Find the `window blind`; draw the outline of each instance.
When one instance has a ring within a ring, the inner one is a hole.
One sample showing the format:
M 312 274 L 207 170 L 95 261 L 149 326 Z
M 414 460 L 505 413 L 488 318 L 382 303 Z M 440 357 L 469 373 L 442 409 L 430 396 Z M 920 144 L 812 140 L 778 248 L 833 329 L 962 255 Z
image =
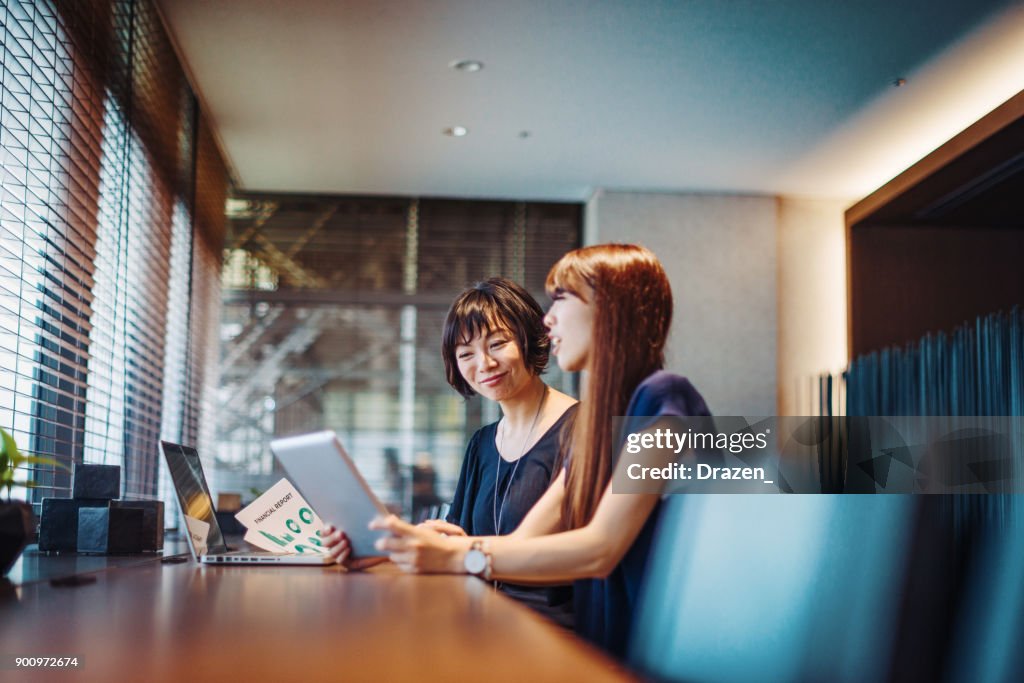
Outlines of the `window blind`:
M 0 195 L 0 350 L 4 360 L 0 390 L 0 425 L 11 429 L 22 448 L 65 462 L 95 462 L 122 465 L 122 495 L 151 498 L 169 492 L 161 483 L 158 439 L 198 441 L 209 332 L 218 307 L 209 284 L 218 280 L 223 221 L 210 206 L 220 200 L 220 215 L 228 176 L 154 7 L 148 0 L 28 2 L 0 1 L 0 39 L 3 51 L 0 145 L 4 151 Z M 70 478 L 64 471 L 42 466 L 29 473 L 38 487 L 30 499 L 69 494 Z

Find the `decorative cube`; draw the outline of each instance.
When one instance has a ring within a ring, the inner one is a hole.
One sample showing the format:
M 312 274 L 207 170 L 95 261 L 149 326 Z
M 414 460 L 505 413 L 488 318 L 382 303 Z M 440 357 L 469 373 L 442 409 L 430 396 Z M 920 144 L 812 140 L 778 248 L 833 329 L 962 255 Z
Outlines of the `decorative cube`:
M 75 464 L 73 472 L 73 498 L 103 499 L 112 500 L 120 497 L 120 481 L 121 467 L 114 465 L 82 464 Z
M 78 537 L 77 550 L 81 552 L 111 554 L 141 552 L 145 511 L 140 508 L 106 508 L 82 508 L 79 512 Z
M 38 545 L 40 551 L 73 551 L 77 550 L 79 510 L 83 508 L 104 508 L 110 503 L 106 500 L 96 499 L 43 498 L 41 510 Z
M 155 500 L 117 500 L 110 503 L 110 508 L 137 508 L 144 511 L 143 526 L 140 551 L 158 551 L 163 549 L 164 529 L 164 502 Z

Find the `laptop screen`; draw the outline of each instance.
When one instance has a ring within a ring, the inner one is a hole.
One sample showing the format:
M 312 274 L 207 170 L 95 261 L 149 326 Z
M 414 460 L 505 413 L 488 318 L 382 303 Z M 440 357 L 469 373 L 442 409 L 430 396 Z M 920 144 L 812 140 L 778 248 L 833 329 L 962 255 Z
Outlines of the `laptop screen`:
M 162 441 L 161 445 L 186 523 L 185 531 L 193 552 L 196 557 L 210 553 L 225 552 L 227 547 L 216 519 L 211 495 L 204 476 L 198 452 L 193 448 Z

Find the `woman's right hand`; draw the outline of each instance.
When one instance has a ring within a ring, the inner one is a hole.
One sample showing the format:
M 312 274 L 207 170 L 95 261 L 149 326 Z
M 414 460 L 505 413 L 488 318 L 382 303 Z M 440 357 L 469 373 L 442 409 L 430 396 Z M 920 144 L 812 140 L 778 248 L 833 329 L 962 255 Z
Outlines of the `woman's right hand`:
M 443 520 L 436 519 L 427 520 L 418 525 L 418 526 L 430 529 L 440 534 L 448 536 L 467 536 L 466 532 L 461 527 Z
M 353 571 L 365 569 L 386 562 L 388 557 L 351 558 L 351 545 L 346 533 L 329 524 L 324 527 L 322 537 L 323 544 L 334 561 Z

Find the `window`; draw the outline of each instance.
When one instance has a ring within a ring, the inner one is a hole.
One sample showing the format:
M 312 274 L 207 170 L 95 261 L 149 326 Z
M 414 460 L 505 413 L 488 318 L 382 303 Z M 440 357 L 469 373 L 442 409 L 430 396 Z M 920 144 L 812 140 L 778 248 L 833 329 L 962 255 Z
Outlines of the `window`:
M 247 195 L 233 199 L 225 257 L 220 402 L 216 469 L 211 475 L 214 488 L 243 492 L 269 487 L 284 475 L 274 464 L 268 445 L 273 437 L 323 429 L 337 430 L 367 480 L 384 502 L 413 517 L 423 508 L 450 499 L 469 436 L 482 425 L 498 418 L 497 404 L 476 397 L 467 403 L 446 384 L 439 348 L 442 323 L 452 299 L 468 284 L 498 274 L 521 281 L 544 306 L 544 280 L 550 267 L 566 251 L 580 245 L 581 205 L 395 198 L 317 197 Z M 546 381 L 572 393 L 571 379 L 551 364 Z
M 152 4 L 147 0 L 121 0 L 93 3 L 3 1 L 0 5 L 0 48 L 3 52 L 0 92 L 0 147 L 4 152 L 0 194 L 0 419 L 26 450 L 55 457 L 63 463 L 94 462 L 122 465 L 122 495 L 149 498 L 169 493 L 160 483 L 159 438 L 196 443 L 200 430 L 199 410 L 209 354 L 196 344 L 207 344 L 217 313 L 217 279 L 223 227 L 226 172 Z M 30 474 L 37 486 L 31 500 L 70 494 L 70 475 L 42 466 Z

